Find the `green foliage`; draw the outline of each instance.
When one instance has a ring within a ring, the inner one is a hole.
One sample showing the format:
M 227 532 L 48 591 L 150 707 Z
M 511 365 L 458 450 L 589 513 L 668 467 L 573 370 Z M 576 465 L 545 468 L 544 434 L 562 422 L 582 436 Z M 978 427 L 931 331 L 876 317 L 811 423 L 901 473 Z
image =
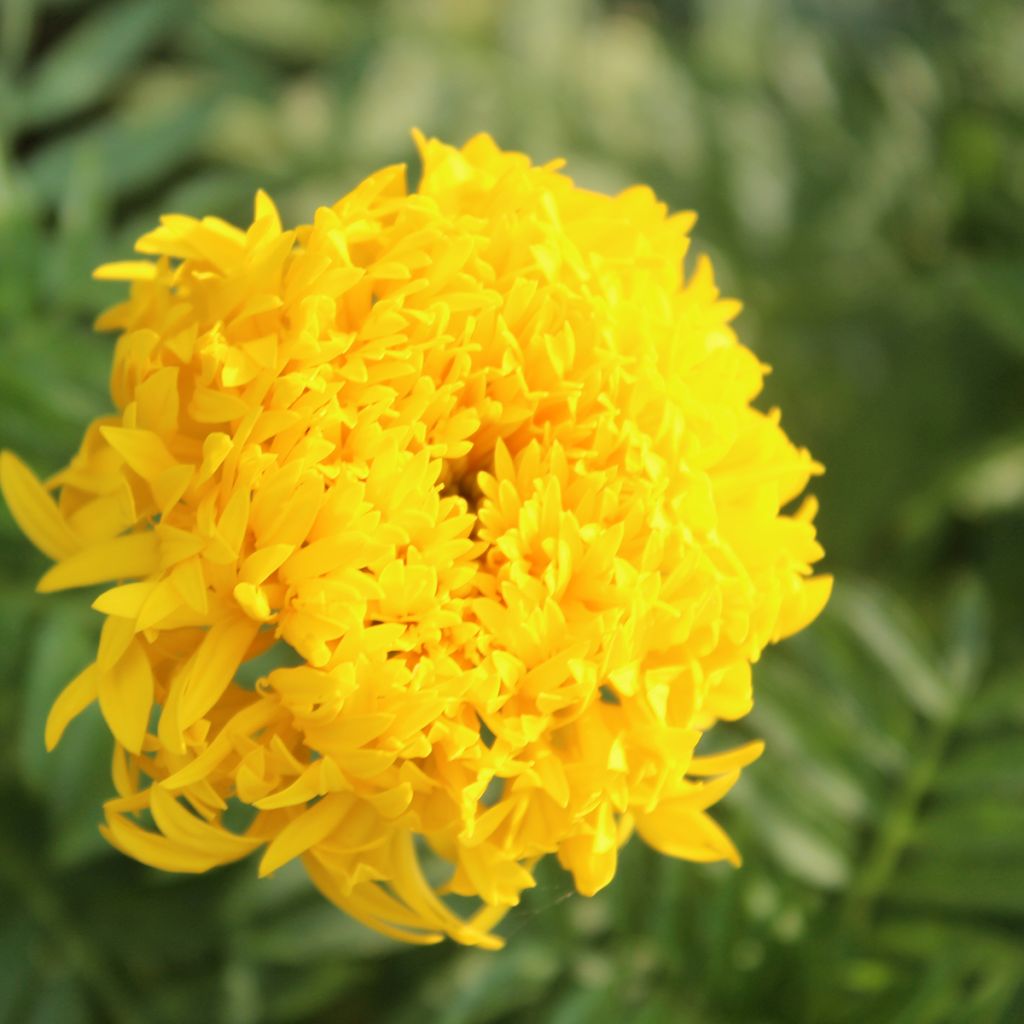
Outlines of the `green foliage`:
M 110 340 L 90 333 L 90 320 L 118 291 L 88 278 L 95 263 L 128 256 L 132 239 L 168 209 L 245 219 L 255 186 L 267 186 L 294 221 L 384 162 L 411 159 L 410 125 L 458 141 L 481 128 L 541 159 L 564 154 L 577 181 L 606 190 L 644 179 L 674 206 L 700 210 L 698 247 L 711 250 L 725 287 L 746 301 L 740 332 L 776 368 L 765 401 L 785 408 L 788 429 L 823 461 L 821 532 L 840 586 L 823 620 L 758 665 L 756 710 L 733 737 L 764 736 L 769 746 L 719 812 L 745 854 L 744 869 L 672 863 L 631 842 L 612 887 L 586 901 L 552 864 L 505 926 L 509 947 L 498 955 L 454 948 L 406 949 L 365 931 L 328 907 L 293 869 L 259 882 L 249 862 L 200 878 L 160 876 L 111 853 L 95 831 L 108 783 L 109 738 L 95 710 L 75 723 L 54 755 L 42 752 L 42 724 L 50 701 L 95 645 L 96 619 L 77 597 L 38 599 L 31 589 L 43 566 L 0 506 L 0 906 L 0 1024 L 209 1020 L 212 1024 L 338 1021 L 575 1024 L 628 1019 L 655 1024 L 1010 1023 L 1024 1018 L 1024 642 L 1024 543 L 1024 71 L 1024 17 L 1014 1 L 650 0 L 646 3 L 281 0 L 9 0 L 0 6 L 0 440 L 45 473 L 65 462 L 87 421 L 105 410 Z

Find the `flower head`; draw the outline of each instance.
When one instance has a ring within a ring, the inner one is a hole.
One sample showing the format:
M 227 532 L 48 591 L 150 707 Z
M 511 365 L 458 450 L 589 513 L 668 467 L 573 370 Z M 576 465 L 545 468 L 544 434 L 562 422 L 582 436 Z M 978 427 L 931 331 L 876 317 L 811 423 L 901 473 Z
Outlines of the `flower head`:
M 811 621 L 827 600 L 830 578 L 810 576 L 817 559 L 813 500 L 782 513 L 820 467 L 782 433 L 778 413 L 753 409 L 765 369 L 729 328 L 739 305 L 720 298 L 706 258 L 683 279 L 692 214 L 669 215 L 646 187 L 610 197 L 579 189 L 552 164 L 536 167 L 481 134 L 460 150 L 418 137 L 424 168 L 419 189 L 407 192 L 403 167 L 384 168 L 299 229 L 286 230 L 263 192 L 246 231 L 211 217 L 167 216 L 136 245 L 148 259 L 101 266 L 98 278 L 131 281 L 130 298 L 101 316 L 98 327 L 120 331 L 110 387 L 117 412 L 91 424 L 73 461 L 44 487 L 11 453 L 3 454 L 2 491 L 25 534 L 56 562 L 38 584 L 43 592 L 109 582 L 92 606 L 105 616 L 97 656 L 57 698 L 45 730 L 51 748 L 75 714 L 97 699 L 115 741 L 114 797 L 106 804 L 104 834 L 120 850 L 159 869 L 200 872 L 262 849 L 261 875 L 299 857 L 325 896 L 361 921 L 401 939 L 498 945 L 490 929 L 531 884 L 535 861 L 554 853 L 586 895 L 612 880 L 618 849 L 633 830 L 662 853 L 693 860 L 739 859 L 731 841 L 706 813 L 759 753 L 758 743 L 708 757 L 696 751 L 704 731 L 751 709 L 751 665 L 766 646 Z M 463 920 L 443 900 L 445 892 L 479 898 L 480 911 Z M 451 865 L 443 886 L 427 882 L 421 863 L 428 857 Z M 257 658 L 257 682 L 245 686 L 239 669 Z

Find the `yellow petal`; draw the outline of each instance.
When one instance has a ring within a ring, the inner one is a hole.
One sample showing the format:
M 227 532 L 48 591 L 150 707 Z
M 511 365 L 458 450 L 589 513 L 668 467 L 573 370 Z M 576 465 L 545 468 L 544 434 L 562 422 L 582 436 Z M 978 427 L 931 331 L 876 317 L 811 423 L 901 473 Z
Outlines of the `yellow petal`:
M 462 943 L 494 949 L 501 944 L 495 937 L 478 931 L 470 924 L 462 920 L 449 910 L 423 876 L 416 853 L 412 835 L 407 829 L 395 833 L 392 843 L 394 877 L 390 879 L 390 884 L 396 895 L 421 917 L 425 927 L 439 927 Z
M 122 479 L 120 485 L 113 492 L 95 497 L 78 508 L 68 516 L 68 523 L 81 540 L 79 547 L 85 547 L 91 544 L 110 539 L 123 533 L 135 523 L 138 518 L 134 506 L 134 499 L 127 481 Z
M 147 831 L 128 821 L 120 815 L 107 810 L 105 827 L 101 826 L 100 831 L 111 845 L 139 862 L 161 870 L 184 873 L 202 873 L 218 865 L 217 859 L 208 853 L 185 847 L 162 836 Z
M 110 445 L 139 476 L 148 481 L 155 481 L 166 471 L 176 466 L 176 462 L 159 435 L 149 430 L 108 426 L 100 427 L 100 434 Z
M 101 675 L 109 672 L 129 648 L 136 632 L 130 620 L 115 616 L 110 616 L 104 621 L 101 630 L 96 661 L 97 669 Z
M 188 409 L 189 415 L 199 423 L 212 424 L 229 422 L 244 417 L 250 408 L 241 397 L 232 393 L 197 386 L 192 396 Z M 227 445 L 230 447 L 230 438 Z
M 408 808 L 413 798 L 413 789 L 409 783 L 400 783 L 399 785 L 367 798 L 367 802 L 383 817 L 387 819 L 395 819 Z
M 763 741 L 755 740 L 719 754 L 693 756 L 687 770 L 688 774 L 700 776 L 709 776 L 727 773 L 746 766 L 761 756 L 765 745 Z
M 831 595 L 834 579 L 831 575 L 821 575 L 801 582 L 799 589 L 794 596 L 784 602 L 772 641 L 781 640 L 798 632 L 814 621 L 824 608 Z
M 323 865 L 314 855 L 306 854 L 303 860 L 310 878 L 325 897 L 345 912 L 368 927 L 398 941 L 421 945 L 434 945 L 444 940 L 444 932 L 415 930 L 417 925 L 427 926 L 395 899 L 389 896 L 371 881 L 352 887 L 351 891 L 346 893 L 336 874 Z M 407 921 L 407 927 L 397 926 L 395 922 Z
M 254 222 L 266 219 L 276 234 L 281 231 L 282 225 L 277 208 L 273 200 L 263 189 L 259 189 L 256 194 L 254 204 Z
M 95 545 L 64 558 L 44 574 L 37 585 L 37 591 L 44 593 L 120 579 L 144 577 L 155 571 L 158 566 L 158 545 L 154 533 L 148 532 L 127 534 Z
M 194 469 L 191 465 L 181 464 L 176 464 L 162 471 L 151 483 L 152 494 L 162 515 L 166 515 L 179 501 L 191 482 L 194 474 Z
M 225 725 L 206 749 L 194 760 L 163 781 L 160 785 L 169 790 L 179 789 L 196 783 L 205 778 L 234 750 L 234 743 L 240 737 L 245 737 L 268 725 L 280 711 L 272 701 L 261 700 L 234 715 Z
M 261 584 L 277 569 L 285 562 L 295 549 L 293 544 L 279 544 L 267 547 L 259 548 L 246 558 L 239 571 L 239 578 L 241 582 L 257 585 Z
M 92 608 L 104 614 L 135 620 L 155 587 L 152 581 L 144 581 L 117 586 L 102 593 L 92 604 Z
M 136 621 L 136 630 L 141 632 L 158 626 L 160 622 L 180 609 L 182 602 L 181 596 L 170 579 L 164 579 L 150 588 L 137 614 Z
M 592 896 L 608 885 L 614 876 L 617 863 L 617 848 L 596 850 L 594 836 L 582 835 L 563 840 L 558 849 L 559 863 L 572 873 L 575 886 L 583 896 Z
M 690 811 L 679 813 L 678 809 L 666 804 L 650 814 L 636 813 L 636 825 L 639 835 L 653 848 L 666 855 L 697 862 L 712 862 L 725 859 L 738 866 L 741 860 L 738 850 L 723 830 L 707 815 L 699 811 Z
M 186 748 L 182 729 L 179 718 L 180 700 L 191 663 L 187 662 L 173 673 L 167 695 L 164 701 L 158 724 L 158 737 L 162 745 L 175 754 L 185 754 Z
M 259 877 L 264 877 L 326 838 L 339 826 L 354 804 L 354 798 L 346 794 L 329 794 L 287 824 L 270 843 L 261 861 L 259 868 Z
M 69 722 L 89 706 L 97 697 L 97 675 L 94 664 L 88 666 L 68 684 L 54 702 L 47 717 L 44 734 L 44 740 L 47 751 L 52 751 L 56 746 Z
M 266 622 L 271 618 L 272 614 L 267 597 L 262 589 L 251 584 L 239 583 L 234 588 L 233 595 L 239 606 L 249 618 L 257 622 Z
M 147 730 L 154 692 L 154 680 L 150 662 L 140 642 L 134 641 L 110 671 L 98 674 L 98 693 L 101 710 L 107 723 L 118 742 L 132 753 L 140 754 Z
M 209 711 L 219 699 L 232 680 L 236 671 L 258 630 L 258 625 L 245 617 L 224 619 L 210 628 L 196 652 L 182 691 L 178 717 L 180 728 L 185 730 Z
M 206 437 L 203 443 L 203 457 L 198 474 L 198 482 L 203 482 L 214 474 L 233 449 L 234 443 L 229 435 L 221 432 L 213 432 Z
M 202 614 L 206 613 L 209 606 L 207 584 L 200 558 L 192 556 L 178 563 L 171 572 L 169 582 L 179 597 L 192 609 Z
M 80 540 L 65 520 L 48 491 L 22 461 L 9 451 L 3 451 L 0 455 L 0 488 L 13 517 L 22 531 L 39 550 L 56 560 L 71 556 L 80 546 Z
M 92 273 L 93 279 L 108 281 L 147 281 L 156 279 L 158 268 L 157 264 L 151 261 L 132 260 L 110 262 L 96 267 Z
M 190 848 L 200 854 L 213 858 L 217 864 L 226 864 L 243 858 L 259 846 L 263 841 L 252 837 L 235 835 L 222 828 L 205 822 L 187 810 L 164 788 L 155 786 L 150 789 L 150 805 L 154 822 L 166 838 L 184 848 Z
M 186 559 L 199 554 L 206 545 L 206 540 L 198 534 L 171 526 L 162 522 L 157 524 L 154 531 L 158 538 L 159 542 L 161 568 L 168 568 Z
M 256 806 L 263 810 L 268 810 L 304 804 L 332 790 L 341 790 L 350 788 L 331 757 L 320 758 L 311 765 L 290 785 L 280 791 L 256 801 Z

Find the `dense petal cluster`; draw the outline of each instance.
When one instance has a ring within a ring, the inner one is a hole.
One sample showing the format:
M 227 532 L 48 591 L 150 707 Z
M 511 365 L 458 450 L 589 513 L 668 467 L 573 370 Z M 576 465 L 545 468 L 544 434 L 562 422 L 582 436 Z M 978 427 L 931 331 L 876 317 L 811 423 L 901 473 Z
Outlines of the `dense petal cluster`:
M 780 430 L 778 413 L 752 409 L 765 369 L 729 328 L 739 306 L 719 297 L 706 259 L 682 276 L 692 214 L 669 215 L 646 187 L 609 197 L 579 189 L 553 164 L 537 167 L 479 135 L 460 150 L 420 138 L 424 170 L 419 189 L 408 193 L 402 166 L 381 170 L 299 229 L 284 231 L 272 202 L 261 192 L 247 231 L 210 217 L 167 216 L 137 243 L 147 259 L 103 266 L 97 276 L 131 282 L 130 298 L 103 315 L 98 326 L 119 331 L 111 387 L 117 413 L 91 424 L 72 463 L 44 486 L 9 452 L 2 459 L 3 494 L 26 534 L 56 562 L 38 584 L 43 591 L 111 582 L 93 605 L 105 617 L 97 656 L 55 701 L 45 739 L 52 748 L 72 717 L 96 699 L 115 739 L 114 786 L 103 831 L 112 844 L 142 862 L 173 871 L 204 871 L 262 848 L 261 875 L 299 857 L 324 895 L 363 922 L 405 940 L 499 944 L 490 929 L 532 882 L 532 865 L 553 852 L 587 895 L 611 881 L 618 849 L 633 829 L 660 852 L 692 860 L 738 859 L 732 843 L 705 811 L 728 790 L 760 745 L 708 756 L 695 751 L 704 731 L 751 708 L 751 666 L 766 645 L 805 626 L 826 602 L 830 580 L 810 573 L 822 553 L 814 537 L 812 499 L 783 514 L 819 467 Z M 479 898 L 479 912 L 464 920 L 442 898 L 449 893 Z

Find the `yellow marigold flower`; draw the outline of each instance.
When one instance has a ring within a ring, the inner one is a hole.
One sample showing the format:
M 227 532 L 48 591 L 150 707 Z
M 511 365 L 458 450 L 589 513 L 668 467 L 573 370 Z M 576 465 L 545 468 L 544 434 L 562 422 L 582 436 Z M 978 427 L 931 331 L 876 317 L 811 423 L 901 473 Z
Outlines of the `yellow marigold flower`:
M 417 136 L 425 168 L 418 191 L 407 192 L 403 166 L 381 169 L 307 225 L 288 231 L 262 191 L 246 231 L 212 217 L 167 216 L 136 245 L 149 259 L 101 266 L 97 278 L 130 281 L 130 298 L 101 316 L 98 327 L 120 331 L 110 386 L 117 412 L 91 424 L 73 461 L 44 486 L 12 453 L 2 455 L 2 491 L 23 532 L 56 563 L 39 581 L 41 592 L 111 582 L 92 605 L 105 616 L 97 656 L 56 699 L 44 736 L 51 749 L 71 719 L 96 699 L 114 737 L 114 798 L 105 805 L 105 837 L 140 862 L 171 871 L 201 872 L 262 849 L 262 876 L 299 857 L 325 896 L 362 922 L 402 940 L 500 945 L 491 928 L 531 884 L 535 861 L 554 853 L 586 895 L 612 880 L 618 850 L 633 829 L 655 849 L 690 861 L 739 860 L 734 845 L 706 813 L 760 751 L 760 743 L 707 757 L 695 752 L 704 730 L 751 709 L 751 665 L 767 645 L 805 626 L 826 603 L 831 579 L 810 574 L 822 551 L 815 539 L 813 500 L 782 513 L 820 467 L 779 429 L 779 414 L 752 409 L 765 369 L 729 328 L 740 306 L 719 296 L 706 258 L 684 280 L 682 264 L 694 215 L 667 211 L 643 186 L 610 198 L 578 188 L 552 164 L 536 167 L 480 134 L 460 150 Z M 241 665 L 280 643 L 298 656 L 247 687 L 236 680 Z M 480 911 L 464 921 L 441 898 L 447 893 L 478 897 Z M 438 889 L 423 874 L 424 857 L 447 861 L 451 877 Z M 226 827 L 225 812 L 243 805 L 252 816 L 241 833 Z

